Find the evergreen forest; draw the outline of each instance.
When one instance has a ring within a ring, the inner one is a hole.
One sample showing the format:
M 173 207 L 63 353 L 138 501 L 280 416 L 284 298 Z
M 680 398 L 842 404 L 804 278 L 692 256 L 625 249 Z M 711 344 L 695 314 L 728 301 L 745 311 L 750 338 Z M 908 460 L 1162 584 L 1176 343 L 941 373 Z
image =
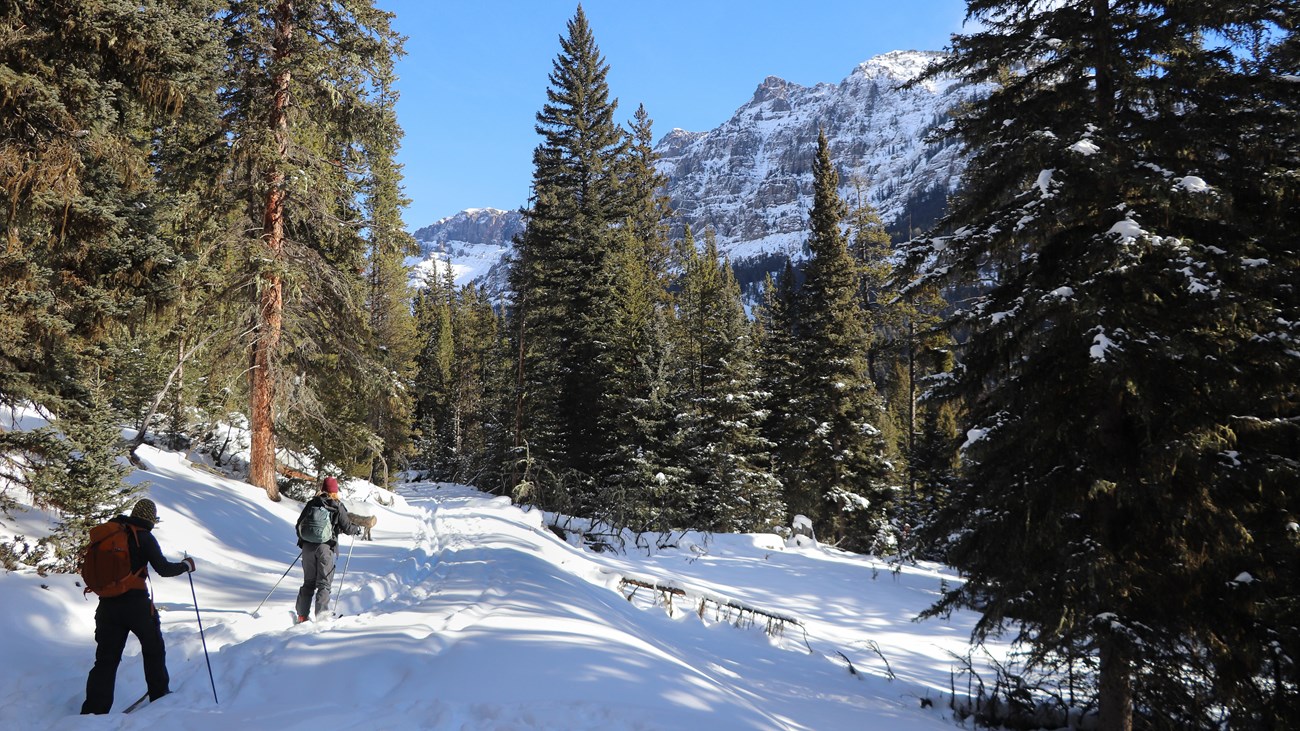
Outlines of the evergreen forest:
M 1286 729 L 1300 713 L 1300 1 L 968 0 L 968 23 L 929 75 L 954 75 L 990 90 L 980 102 L 956 109 L 938 134 L 961 145 L 971 163 L 932 230 L 895 246 L 859 180 L 842 180 L 826 137 L 816 140 L 805 253 L 748 300 L 709 228 L 678 236 L 654 149 L 652 111 L 639 106 L 623 125 L 606 60 L 581 6 L 562 30 L 537 118 L 531 186 L 503 300 L 444 275 L 413 287 L 406 262 L 418 249 L 405 225 L 395 67 L 405 42 L 373 0 L 0 0 L 0 407 L 37 406 L 53 426 L 0 432 L 0 521 L 22 495 L 63 517 L 51 537 L 0 546 L 5 566 L 72 571 L 89 527 L 123 510 L 135 496 L 122 478 L 134 449 L 148 442 L 201 453 L 276 501 L 309 495 L 323 475 L 359 477 L 387 487 L 411 472 L 668 542 L 683 531 L 786 532 L 796 523 L 843 550 L 949 564 L 964 576 L 925 615 L 972 608 L 982 616 L 974 640 L 1008 636 L 1026 651 L 1005 682 L 1017 692 L 1057 694 L 1100 713 L 1099 729 Z

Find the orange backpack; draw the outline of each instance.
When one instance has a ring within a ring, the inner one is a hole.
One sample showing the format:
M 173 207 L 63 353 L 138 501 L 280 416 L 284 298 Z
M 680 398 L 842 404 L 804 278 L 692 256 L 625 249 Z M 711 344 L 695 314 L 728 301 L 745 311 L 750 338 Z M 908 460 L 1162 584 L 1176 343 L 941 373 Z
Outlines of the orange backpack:
M 130 590 L 146 588 L 145 577 L 146 569 L 143 565 L 138 571 L 132 571 L 128 536 L 139 531 L 138 527 L 115 521 L 110 521 L 90 529 L 90 542 L 82 558 L 80 573 L 85 583 L 83 594 L 93 592 L 103 598 L 116 597 Z M 137 546 L 140 541 L 136 535 Z

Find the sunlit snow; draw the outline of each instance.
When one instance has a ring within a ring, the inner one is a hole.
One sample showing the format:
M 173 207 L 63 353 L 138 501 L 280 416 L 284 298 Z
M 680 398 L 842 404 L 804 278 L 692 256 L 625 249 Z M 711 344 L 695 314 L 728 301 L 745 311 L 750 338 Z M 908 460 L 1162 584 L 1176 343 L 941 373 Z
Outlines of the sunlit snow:
M 8 626 L 0 636 L 0 664 L 9 669 L 0 685 L 0 729 L 184 729 L 188 731 L 364 729 L 679 731 L 683 729 L 817 731 L 854 728 L 945 731 L 956 722 L 945 698 L 975 618 L 970 612 L 920 623 L 912 620 L 960 577 L 937 564 L 893 564 L 799 539 L 789 542 L 775 535 L 675 534 L 665 549 L 628 544 L 625 553 L 595 553 L 546 529 L 542 514 L 466 487 L 432 483 L 405 483 L 393 494 L 355 480 L 343 486 L 350 507 L 377 515 L 372 540 L 340 545 L 338 619 L 291 626 L 290 608 L 302 575 L 296 567 L 293 524 L 302 505 L 289 499 L 273 504 L 260 489 L 207 472 L 200 456 L 144 447 L 139 452 L 145 466 L 128 477 L 159 505 L 158 539 L 167 557 L 194 556 L 199 570 L 191 578 L 154 578 L 152 583 L 167 647 L 173 693 L 129 716 L 118 712 L 144 690 L 138 643 L 131 639 L 118 675 L 114 714 L 94 718 L 77 716 L 94 653 L 94 598 L 84 600 L 77 576 L 21 570 L 0 575 L 0 610 Z M 0 526 L 0 538 L 36 534 L 51 518 L 40 511 L 19 512 Z M 3 427 L 35 428 L 43 420 L 29 413 L 5 413 Z M 621 584 L 630 576 L 681 589 L 680 596 Z M 788 619 L 776 635 L 765 632 L 766 619 L 728 604 Z M 205 633 L 201 638 L 192 597 L 197 596 Z M 205 640 L 219 703 L 209 682 Z

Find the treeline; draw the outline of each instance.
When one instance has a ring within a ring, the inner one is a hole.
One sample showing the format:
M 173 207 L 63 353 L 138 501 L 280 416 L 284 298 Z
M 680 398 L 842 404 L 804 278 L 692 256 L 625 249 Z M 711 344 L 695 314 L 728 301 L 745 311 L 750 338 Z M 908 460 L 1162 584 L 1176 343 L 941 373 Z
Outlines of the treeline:
M 311 456 L 311 472 L 332 469 L 367 475 L 400 460 L 410 431 L 411 399 L 406 393 L 418 349 L 403 260 L 415 244 L 402 228 L 401 174 L 393 159 L 401 134 L 394 115 L 393 65 L 402 41 L 370 1 L 225 3 L 214 0 L 109 0 L 94 3 L 17 1 L 0 3 L 0 185 L 4 189 L 3 250 L 0 256 L 0 403 L 41 408 L 54 422 L 45 430 L 0 432 L 0 495 L 11 506 L 17 489 L 64 518 L 56 536 L 8 546 L 5 560 L 65 565 L 84 536 L 83 527 L 120 508 L 130 494 L 121 481 L 120 424 L 183 448 L 189 438 L 225 439 L 216 429 L 226 423 L 248 428 L 252 443 L 223 446 L 251 450 L 249 480 L 278 500 L 277 446 Z

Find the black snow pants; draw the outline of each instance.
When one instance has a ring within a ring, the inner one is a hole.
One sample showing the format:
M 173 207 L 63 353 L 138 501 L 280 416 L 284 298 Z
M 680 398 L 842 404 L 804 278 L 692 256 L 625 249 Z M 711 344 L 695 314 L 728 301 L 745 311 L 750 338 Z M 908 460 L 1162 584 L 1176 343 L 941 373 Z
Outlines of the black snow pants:
M 160 619 L 149 596 L 144 592 L 132 592 L 124 596 L 100 600 L 95 615 L 95 638 L 97 644 L 95 662 L 87 678 L 86 697 L 81 710 L 81 714 L 107 714 L 113 705 L 116 675 L 129 634 L 134 634 L 140 643 L 145 676 L 150 701 L 156 700 L 169 693 L 169 676 L 165 661 L 165 647 L 160 626 Z
M 296 603 L 296 613 L 303 617 L 309 616 L 314 600 L 315 616 L 317 620 L 329 618 L 331 588 L 336 562 L 335 550 L 327 543 L 319 544 L 304 542 L 303 546 L 302 561 L 304 572 L 304 582 L 299 592 Z

